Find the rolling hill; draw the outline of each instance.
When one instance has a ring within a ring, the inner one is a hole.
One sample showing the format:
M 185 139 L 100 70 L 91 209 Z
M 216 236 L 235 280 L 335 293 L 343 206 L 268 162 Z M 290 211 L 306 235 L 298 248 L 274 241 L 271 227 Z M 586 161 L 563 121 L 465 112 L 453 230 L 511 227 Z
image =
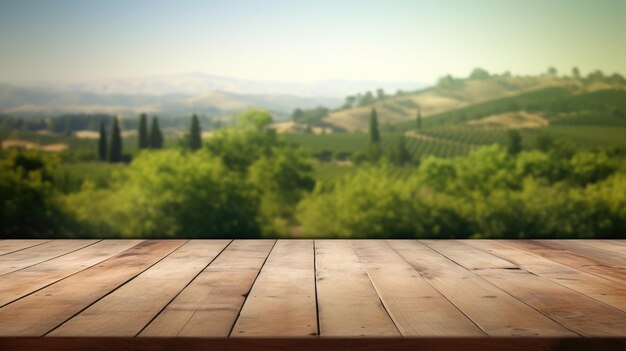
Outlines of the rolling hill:
M 626 84 L 606 82 L 585 83 L 580 80 L 554 77 L 547 75 L 525 77 L 501 76 L 491 76 L 487 79 L 457 79 L 447 84 L 442 84 L 419 91 L 391 97 L 365 106 L 337 110 L 330 113 L 322 121 L 327 124 L 348 131 L 365 131 L 368 127 L 368 119 L 372 108 L 377 108 L 379 123 L 383 124 L 392 124 L 405 121 L 414 121 L 419 107 L 425 120 L 449 111 L 454 111 L 486 102 L 550 88 L 561 88 L 574 95 L 588 92 L 612 89 L 624 89 Z

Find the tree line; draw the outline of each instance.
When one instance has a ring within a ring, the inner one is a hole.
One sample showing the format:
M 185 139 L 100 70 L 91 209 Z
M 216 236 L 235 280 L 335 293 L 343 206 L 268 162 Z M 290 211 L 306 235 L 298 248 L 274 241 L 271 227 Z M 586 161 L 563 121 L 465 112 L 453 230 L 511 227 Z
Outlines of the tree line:
M 114 163 L 121 162 L 128 159 L 123 153 L 123 140 L 119 120 L 114 116 L 109 139 L 107 132 L 105 121 L 101 120 L 99 129 L 98 154 L 100 160 Z M 162 149 L 164 145 L 164 137 L 160 127 L 158 118 L 154 116 L 151 121 L 150 127 L 148 129 L 148 118 L 146 114 L 142 113 L 139 118 L 138 129 L 138 150 L 151 149 Z M 202 131 L 198 117 L 194 114 L 191 118 L 191 123 L 185 145 L 193 151 L 198 150 L 202 144 Z

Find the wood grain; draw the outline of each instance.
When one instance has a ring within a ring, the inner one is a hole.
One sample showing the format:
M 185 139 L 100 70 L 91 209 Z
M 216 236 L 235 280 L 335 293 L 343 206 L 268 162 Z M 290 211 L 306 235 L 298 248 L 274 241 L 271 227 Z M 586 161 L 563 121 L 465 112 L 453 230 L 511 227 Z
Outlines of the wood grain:
M 537 242 L 559 250 L 565 250 L 569 251 L 604 262 L 611 265 L 626 267 L 626 248 L 621 245 L 615 245 L 595 240 L 535 240 L 532 242 Z
M 0 255 L 4 255 L 13 252 L 21 250 L 41 244 L 46 242 L 50 240 L 43 240 L 27 239 L 25 240 L 15 239 L 0 240 Z
M 188 286 L 140 333 L 140 336 L 153 337 L 181 336 L 188 337 L 227 337 L 231 330 L 245 300 L 260 270 L 275 242 L 274 240 L 235 240 Z
M 490 336 L 573 336 L 577 335 L 520 301 L 484 280 L 470 271 L 454 263 L 445 257 L 422 244 L 414 240 L 390 240 L 389 245 L 397 252 L 440 292 Z
M 71 240 L 55 240 L 4 255 L 0 256 L 0 275 L 6 274 L 12 272 L 37 264 L 74 251 L 95 243 L 99 240 Z
M 538 276 L 521 269 L 488 268 L 474 270 L 473 272 L 490 282 L 499 288 L 539 311 L 565 327 L 583 336 L 618 336 L 623 335 L 626 328 L 626 316 L 624 312 Z M 468 258 L 479 254 L 470 252 L 481 251 L 486 267 L 489 263 L 489 257 L 493 257 L 493 266 L 498 267 L 502 259 L 453 239 L 445 245 L 438 245 L 437 251 L 445 255 L 449 246 L 454 246 L 454 252 L 463 249 L 468 252 Z M 457 262 L 467 268 L 472 267 L 474 262 L 470 258 L 466 263 L 460 255 Z
M 88 306 L 146 269 L 185 243 L 183 240 L 156 240 L 143 242 L 95 266 L 82 271 L 10 304 L 0 308 L 0 336 L 42 336 L 67 320 Z
M 556 262 L 558 262 L 576 269 L 590 273 L 622 284 L 626 284 L 626 268 L 608 264 L 602 261 L 573 252 L 562 249 L 556 249 L 541 242 L 521 240 L 502 240 L 501 242 L 511 246 L 525 250 L 536 254 Z
M 510 262 L 488 254 L 480 250 L 468 250 L 466 245 L 459 245 L 459 241 L 455 240 L 419 240 L 423 243 L 437 251 L 444 254 L 448 258 L 453 261 L 458 263 L 462 262 L 463 267 L 471 270 L 488 268 L 511 269 L 517 269 L 518 267 L 514 264 Z
M 475 248 L 488 252 L 494 255 L 512 262 L 521 268 L 531 273 L 548 279 L 553 282 L 569 288 L 597 300 L 605 303 L 626 312 L 626 287 L 618 283 L 584 272 L 575 269 L 523 250 L 519 249 L 491 240 L 465 240 L 464 243 Z
M 123 251 L 132 247 L 141 242 L 140 240 L 105 240 L 86 247 L 47 261 L 31 266 L 30 267 L 0 276 L 0 307 L 64 278 L 101 262 Z
M 479 275 L 510 294 L 560 323 L 562 325 L 584 336 L 613 337 L 624 336 L 626 329 L 626 313 L 602 303 L 543 278 L 521 270 L 486 269 L 477 271 Z
M 530 350 L 530 344 L 510 343 L 510 340 L 551 340 L 555 343 L 536 344 L 541 349 L 576 350 L 615 345 L 626 336 L 626 286 L 623 282 L 625 245 L 620 240 L 516 241 L 494 240 L 353 240 L 155 240 L 137 241 L 115 240 L 52 240 L 44 242 L 0 240 L 0 250 L 10 251 L 0 255 L 0 268 L 6 271 L 0 278 L 0 349 L 56 347 L 105 348 L 152 349 L 202 348 L 235 349 L 239 346 L 254 345 L 256 349 L 314 349 L 321 347 L 362 350 L 423 348 L 446 351 L 446 346 Z M 15 337 L 55 336 L 37 339 Z M 146 340 L 146 344 L 137 344 L 133 340 Z M 466 344 L 455 344 L 456 340 L 465 340 Z
M 200 272 L 229 244 L 230 240 L 191 240 L 163 259 L 130 281 L 69 320 L 49 334 L 49 336 L 135 336 Z
M 244 305 L 232 332 L 231 336 L 237 337 L 260 336 L 318 336 L 316 301 L 315 296 L 314 249 L 313 240 L 279 240 L 274 247 L 258 277 Z
M 479 328 L 423 278 L 405 261 L 383 241 L 369 240 L 352 240 L 351 243 L 380 297 L 386 309 L 403 336 L 482 336 L 486 335 Z
M 316 280 L 320 333 L 322 337 L 392 336 L 400 336 L 400 333 L 385 310 L 365 270 L 360 263 L 349 242 L 344 240 L 315 240 L 316 254 Z

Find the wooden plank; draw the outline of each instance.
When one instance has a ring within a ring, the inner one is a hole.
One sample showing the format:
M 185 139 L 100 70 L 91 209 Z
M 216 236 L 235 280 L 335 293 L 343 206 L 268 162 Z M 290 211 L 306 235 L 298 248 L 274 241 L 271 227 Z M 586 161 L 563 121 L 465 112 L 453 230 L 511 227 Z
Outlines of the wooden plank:
M 512 262 L 521 268 L 536 275 L 546 278 L 556 283 L 600 301 L 626 312 L 626 287 L 618 283 L 584 272 L 575 269 L 534 254 L 530 252 L 519 249 L 491 240 L 465 240 L 464 243 L 471 246 Z
M 385 310 L 366 272 L 360 263 L 349 242 L 345 240 L 315 240 L 316 264 L 316 279 L 318 307 L 320 330 L 320 336 L 337 337 L 382 336 L 400 336 L 400 333 Z
M 140 240 L 104 240 L 70 253 L 17 271 L 0 276 L 0 307 L 75 273 L 99 263 L 141 242 Z
M 51 332 L 47 336 L 135 336 L 186 286 L 229 244 L 231 240 L 191 240 L 163 259 L 127 283 L 89 307 Z
M 436 336 L 440 337 L 449 336 L 481 336 L 485 335 L 479 328 L 444 297 L 423 278 L 405 261 L 383 241 L 369 240 L 353 240 L 351 243 L 379 295 L 382 302 L 400 332 L 404 336 Z
M 618 242 L 621 240 L 569 240 L 572 242 L 585 245 L 594 247 L 598 249 L 606 250 L 615 252 L 621 255 L 621 259 L 626 263 L 626 247 Z
M 77 250 L 97 242 L 99 240 L 79 240 L 71 239 L 69 240 L 54 240 L 35 246 L 8 254 L 0 256 L 0 275 L 6 274 L 12 272 L 40 263 Z
M 276 336 L 280 337 L 291 336 L 314 336 L 318 334 L 315 292 L 314 259 L 314 248 L 312 240 L 279 240 L 274 247 L 259 275 L 245 303 L 230 336 Z
M 182 240 L 154 240 L 143 242 L 93 267 L 84 270 L 12 303 L 0 308 L 0 336 L 42 336 L 105 295 L 134 277 L 186 242 Z
M 577 335 L 520 301 L 455 263 L 416 240 L 391 240 L 387 243 L 440 292 L 485 332 L 490 336 L 577 336 Z
M 551 318 L 570 330 L 585 336 L 622 336 L 626 327 L 626 314 L 619 310 L 543 278 L 520 269 L 510 269 L 494 268 L 475 269 L 473 272 L 525 303 Z M 454 240 L 448 242 L 449 246 L 456 246 L 454 253 L 463 250 L 468 251 L 468 257 L 472 257 L 475 251 L 481 251 L 484 258 L 493 257 L 494 266 L 499 266 L 501 259 L 486 252 L 469 246 L 462 242 Z M 466 263 L 459 255 L 457 263 L 467 268 L 472 267 L 474 262 L 470 258 Z M 446 247 L 441 245 L 435 250 L 446 255 Z
M 476 271 L 479 275 L 505 291 L 550 317 L 566 327 L 584 336 L 613 337 L 623 337 L 626 330 L 626 313 L 545 279 L 522 270 L 485 269 Z
M 626 246 L 626 240 L 622 239 L 616 239 L 614 240 L 601 240 L 604 242 L 613 244 Z
M 508 269 L 514 269 L 518 268 L 515 264 L 488 254 L 480 250 L 468 250 L 466 245 L 458 245 L 458 241 L 450 240 L 419 240 L 423 243 L 441 253 L 452 261 L 459 263 L 459 260 L 463 262 L 462 266 L 470 270 L 479 269 L 491 268 Z
M 548 246 L 556 249 L 572 251 L 582 255 L 588 257 L 613 265 L 624 267 L 626 267 L 626 246 L 609 244 L 598 240 L 534 240 L 534 242 L 539 242 Z
M 556 249 L 539 242 L 523 240 L 499 240 L 499 242 L 537 254 L 553 261 L 558 262 L 576 269 L 590 273 L 622 284 L 626 284 L 626 268 L 607 264 L 607 263 L 573 252 L 560 249 Z
M 141 332 L 139 336 L 160 337 L 224 337 L 228 336 L 258 274 L 274 244 L 276 240 L 235 240 L 201 273 Z
M 49 240 L 41 240 L 27 239 L 23 240 L 17 239 L 9 239 L 5 240 L 0 240 L 0 255 L 4 255 L 13 252 L 18 251 L 44 243 Z

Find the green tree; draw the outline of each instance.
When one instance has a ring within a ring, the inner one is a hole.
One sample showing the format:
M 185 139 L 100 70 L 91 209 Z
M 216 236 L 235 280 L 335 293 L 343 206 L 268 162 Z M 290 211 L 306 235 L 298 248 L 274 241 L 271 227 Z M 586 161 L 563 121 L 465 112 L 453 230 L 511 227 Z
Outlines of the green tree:
M 296 122 L 301 122 L 304 118 L 304 112 L 302 109 L 298 108 L 294 110 L 292 114 L 291 119 Z
M 386 97 L 386 95 L 383 89 L 382 88 L 378 88 L 376 92 L 377 96 L 377 99 L 381 101 L 385 99 Z
M 100 123 L 99 140 L 98 147 L 98 151 L 99 159 L 103 161 L 105 161 L 107 157 L 107 138 L 104 120 L 103 119 Z
M 140 150 L 148 148 L 149 146 L 148 126 L 147 117 L 145 113 L 140 114 L 140 120 L 138 130 L 138 145 Z
M 421 110 L 418 106 L 416 119 L 417 129 L 420 130 L 421 130 L 422 125 L 422 121 Z
M 549 75 L 553 77 L 557 77 L 558 72 L 556 68 L 554 67 L 549 67 L 547 73 Z
M 32 150 L 9 149 L 0 153 L 0 221 L 1 225 L 0 238 L 52 237 L 56 235 L 60 235 L 65 218 L 62 207 L 52 183 L 52 172 L 58 160 L 55 155 Z
M 360 99 L 358 105 L 361 106 L 366 106 L 374 103 L 375 101 L 374 95 L 373 95 L 371 91 L 367 91 Z
M 490 75 L 487 70 L 480 68 L 475 68 L 471 73 L 469 77 L 469 79 L 481 80 L 485 80 L 490 78 Z
M 397 141 L 395 151 L 393 152 L 392 159 L 395 164 L 401 166 L 405 165 L 411 161 L 411 155 L 407 147 L 405 138 L 402 134 Z
M 522 140 L 521 135 L 519 131 L 515 129 L 512 129 L 508 131 L 508 141 L 507 150 L 509 154 L 514 155 L 515 155 L 522 151 Z
M 348 109 L 353 107 L 356 101 L 356 97 L 351 95 L 352 96 L 348 96 L 345 98 L 345 102 L 342 108 L 344 109 Z
M 578 67 L 573 67 L 572 70 L 572 77 L 576 79 L 579 79 L 581 77 L 580 73 L 580 69 L 579 71 Z
M 189 139 L 189 145 L 192 151 L 193 150 L 197 150 L 202 146 L 201 129 L 198 118 L 195 114 L 192 117 Z
M 288 147 L 274 147 L 270 156 L 263 156 L 250 166 L 248 172 L 248 179 L 257 189 L 261 202 L 259 219 L 264 233 L 269 234 L 277 233 L 287 235 L 291 228 L 290 220 L 293 216 L 296 205 L 307 192 L 313 189 L 315 182 L 311 175 L 312 169 L 309 159 L 302 149 Z
M 368 152 L 370 161 L 378 161 L 382 155 L 383 152 L 380 143 L 380 134 L 378 124 L 377 112 L 374 107 L 371 112 L 369 124 L 369 128 L 370 140 L 368 147 Z
M 113 120 L 113 125 L 111 135 L 111 139 L 109 153 L 109 162 L 113 163 L 122 162 L 122 143 L 121 132 L 118 120 L 115 116 Z
M 371 111 L 369 122 L 369 126 L 370 142 L 374 144 L 376 144 L 380 143 L 380 135 L 378 125 L 377 111 L 374 107 Z
M 90 227 L 96 228 L 101 233 L 127 237 L 248 238 L 260 236 L 260 228 L 258 223 L 259 201 L 255 188 L 240 175 L 226 168 L 219 158 L 212 155 L 205 148 L 193 153 L 186 153 L 177 149 L 169 149 L 158 152 L 148 152 L 140 153 L 116 180 L 110 189 L 84 189 L 80 192 L 68 196 L 67 203 L 77 220 L 85 224 L 81 227 L 83 235 L 93 233 Z
M 151 125 L 150 132 L 149 145 L 151 149 L 159 149 L 163 147 L 163 136 L 159 126 L 159 123 L 157 117 L 153 117 Z
M 271 155 L 273 148 L 283 146 L 285 143 L 278 139 L 277 135 L 273 129 L 268 128 L 272 121 L 272 116 L 265 110 L 248 110 L 239 115 L 236 127 L 232 128 L 225 128 L 215 132 L 205 143 L 207 149 L 216 156 L 220 157 L 226 166 L 230 169 L 245 173 L 249 166 L 264 155 Z

